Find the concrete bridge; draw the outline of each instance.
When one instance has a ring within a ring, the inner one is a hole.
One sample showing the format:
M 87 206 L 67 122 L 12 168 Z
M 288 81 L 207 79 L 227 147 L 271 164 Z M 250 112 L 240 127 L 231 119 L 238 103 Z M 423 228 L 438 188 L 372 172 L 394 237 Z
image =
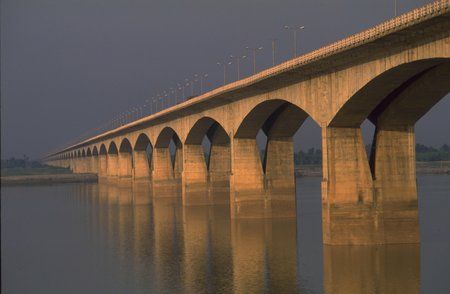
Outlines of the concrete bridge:
M 46 160 L 52 165 L 69 167 L 76 173 L 97 173 L 100 179 L 142 181 L 152 185 L 153 197 L 163 197 L 158 191 L 179 185 L 184 205 L 214 203 L 216 191 L 226 191 L 232 218 L 295 217 L 296 211 L 293 142 L 293 136 L 309 116 L 321 127 L 323 160 L 322 201 L 323 241 L 327 244 L 419 243 L 418 207 L 415 162 L 414 124 L 450 91 L 450 0 L 433 3 L 400 16 L 362 32 L 246 78 L 226 85 L 157 113 L 88 139 L 49 156 Z M 371 156 L 366 155 L 360 124 L 367 118 L 375 125 Z M 265 154 L 262 160 L 255 137 L 260 129 L 268 136 Z M 211 147 L 205 154 L 202 145 L 204 138 L 209 139 Z

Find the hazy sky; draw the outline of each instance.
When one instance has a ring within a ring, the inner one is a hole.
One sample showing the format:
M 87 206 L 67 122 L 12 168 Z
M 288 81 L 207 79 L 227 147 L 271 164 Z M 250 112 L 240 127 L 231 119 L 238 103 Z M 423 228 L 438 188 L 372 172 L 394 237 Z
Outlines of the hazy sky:
M 131 106 L 141 105 L 145 99 L 196 73 L 208 73 L 207 89 L 219 85 L 222 73 L 216 62 L 232 54 L 245 54 L 245 46 L 264 46 L 257 58 L 258 69 L 271 65 L 270 38 L 278 38 L 277 61 L 286 60 L 292 53 L 292 36 L 282 29 L 283 25 L 306 25 L 299 38 L 299 47 L 302 52 L 309 51 L 393 17 L 393 0 L 329 0 L 233 0 L 223 1 L 201 0 L 186 1 L 102 0 L 1 0 L 1 104 L 2 158 L 26 155 L 37 158 L 56 148 L 61 147 L 88 130 L 102 124 Z M 450 142 L 450 99 L 448 95 L 417 124 L 417 142 L 435 145 Z M 297 144 L 303 149 L 320 146 L 320 130 L 311 122 L 305 125 L 296 137 Z M 424 0 L 398 0 L 400 13 L 428 2 Z M 243 72 L 249 73 L 250 65 L 247 61 L 243 66 Z

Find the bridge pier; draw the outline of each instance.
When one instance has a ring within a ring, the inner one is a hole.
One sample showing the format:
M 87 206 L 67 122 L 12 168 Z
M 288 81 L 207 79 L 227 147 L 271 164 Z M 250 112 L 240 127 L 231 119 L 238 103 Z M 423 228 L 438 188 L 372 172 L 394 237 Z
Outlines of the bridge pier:
M 376 127 L 374 145 L 372 152 L 371 159 L 372 172 L 374 176 L 374 187 L 376 204 L 379 212 L 379 219 L 383 228 L 383 243 L 419 243 L 420 239 L 418 209 L 417 186 L 416 181 L 415 140 L 414 127 L 408 126 L 395 126 L 385 127 L 381 125 Z
M 322 129 L 323 159 L 322 208 L 323 243 L 333 245 L 356 244 L 367 244 L 380 243 L 379 231 L 380 227 L 377 221 L 377 213 L 373 195 L 373 183 L 360 127 L 337 128 L 327 127 Z
M 118 155 L 116 154 L 107 154 L 106 158 L 107 162 L 107 175 L 108 179 L 116 179 L 118 175 Z
M 418 208 L 415 169 L 414 135 L 413 128 L 401 126 L 385 129 L 377 127 L 370 166 L 367 158 L 360 128 L 323 128 L 323 162 L 322 203 L 323 237 L 323 243 L 333 245 L 367 244 L 418 243 L 419 239 Z
M 101 153 L 98 157 L 98 175 L 99 179 L 105 179 L 107 176 L 107 156 L 105 155 L 101 155 Z
M 231 152 L 230 143 L 228 137 L 224 140 L 219 140 L 222 136 L 215 134 L 212 140 L 211 148 L 209 158 L 208 185 L 210 194 L 214 196 L 213 202 L 216 204 L 230 204 L 230 184 L 231 162 Z
M 288 217 L 295 217 L 296 210 L 295 201 L 295 183 L 293 163 L 293 146 L 292 139 L 283 139 L 269 140 L 266 149 L 266 173 L 264 173 L 257 144 L 256 139 L 246 139 L 234 138 L 232 141 L 232 172 L 230 186 L 231 218 L 265 218 Z
M 117 174 L 120 180 L 131 180 L 132 178 L 132 158 L 131 153 L 127 152 L 119 152 L 117 160 L 118 164 L 118 174 Z
M 189 206 L 190 205 L 198 205 L 211 204 L 210 196 L 211 196 L 208 190 L 208 171 L 204 156 L 202 145 L 194 144 L 185 144 L 183 150 L 184 165 L 182 175 L 182 195 L 183 205 Z
M 135 181 L 150 181 L 151 177 L 151 172 L 149 164 L 147 157 L 146 151 L 135 151 L 137 150 L 133 151 L 134 164 L 133 169 L 133 177 Z
M 90 168 L 89 172 L 91 173 L 98 174 L 98 156 L 91 156 L 90 158 L 89 156 L 90 164 Z
M 75 158 L 74 163 L 74 173 L 82 173 L 83 171 L 83 166 L 82 168 L 83 163 L 82 162 L 82 158 L 78 157 L 79 158 Z
M 182 157 L 182 149 L 177 148 L 175 155 L 174 163 L 172 163 L 170 151 L 168 147 L 155 147 L 153 150 L 153 155 L 152 166 L 153 164 L 152 174 L 151 178 L 155 197 L 174 197 L 178 196 L 180 185 L 183 160 Z

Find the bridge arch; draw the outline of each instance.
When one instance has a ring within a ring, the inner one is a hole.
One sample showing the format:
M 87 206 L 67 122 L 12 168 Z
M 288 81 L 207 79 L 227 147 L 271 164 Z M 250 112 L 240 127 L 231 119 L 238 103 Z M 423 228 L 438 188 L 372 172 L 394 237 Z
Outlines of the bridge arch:
M 116 143 L 113 141 L 112 140 L 109 144 L 108 149 L 108 155 L 111 154 L 118 154 L 118 149 Z
M 86 156 L 91 157 L 92 156 L 92 152 L 90 147 L 88 147 L 86 152 Z
M 204 153 L 204 165 L 209 172 L 210 169 L 217 170 L 221 161 L 222 168 L 220 168 L 225 173 L 230 173 L 230 167 L 231 158 L 230 153 L 230 139 L 223 126 L 211 117 L 203 117 L 196 121 L 195 123 L 189 131 L 185 141 L 185 148 L 197 149 L 192 151 L 195 153 L 195 151 L 200 151 L 199 155 L 203 153 L 199 158 L 203 158 Z M 220 147 L 222 150 L 218 150 Z
M 432 96 L 434 97 L 419 102 L 419 95 L 410 96 L 409 101 L 417 103 L 415 109 L 404 109 L 414 113 L 398 113 L 397 119 L 402 117 L 407 120 L 406 115 L 408 115 L 410 122 L 417 121 L 422 116 L 443 97 L 448 93 L 448 69 L 450 58 L 430 58 L 402 64 L 389 69 L 372 79 L 361 88 L 342 105 L 328 124 L 329 127 L 358 127 L 367 117 L 373 122 L 376 115 L 395 100 L 401 93 L 409 88 L 409 92 L 416 87 L 420 87 L 419 90 L 423 92 L 426 88 L 433 91 Z M 429 86 L 429 83 L 435 85 L 432 90 Z
M 293 138 L 297 131 L 309 116 L 303 109 L 283 99 L 272 99 L 259 103 L 250 110 L 238 126 L 233 139 L 233 166 L 234 188 L 241 192 L 237 196 L 232 193 L 232 197 L 238 198 L 243 197 L 238 201 L 240 208 L 233 209 L 234 204 L 232 201 L 232 213 L 237 213 L 236 209 L 242 215 L 243 208 L 245 201 L 249 201 L 249 209 L 251 217 L 263 217 L 265 213 L 271 213 L 273 217 L 282 216 L 294 217 L 296 213 L 295 204 L 295 177 L 294 154 L 294 143 Z M 268 210 L 261 209 L 261 212 L 251 211 L 251 203 L 259 203 L 263 207 L 268 199 L 272 208 Z M 258 141 L 263 144 L 261 151 L 258 145 Z M 263 138 L 267 142 L 261 142 Z M 264 199 L 259 195 L 265 195 Z
M 184 145 L 186 158 L 185 158 L 185 195 L 184 199 L 188 201 L 194 197 L 198 200 L 200 195 L 208 197 L 205 201 L 212 201 L 216 203 L 220 198 L 228 202 L 229 200 L 229 179 L 231 171 L 231 158 L 230 137 L 220 123 L 210 117 L 203 117 L 196 121 L 188 133 Z M 209 193 L 214 197 L 209 197 Z
M 151 173 L 152 158 L 153 150 L 153 146 L 149 138 L 145 133 L 141 133 L 136 140 L 133 150 L 134 150 L 133 154 L 134 166 L 134 175 L 135 179 L 150 179 Z
M 241 140 L 241 142 L 248 141 L 249 144 L 256 144 L 256 138 L 258 133 L 262 133 L 267 137 L 261 158 L 262 173 L 266 173 L 270 162 L 270 155 L 272 152 L 269 145 L 274 144 L 283 144 L 287 146 L 292 144 L 292 138 L 303 123 L 309 116 L 306 112 L 297 106 L 291 103 L 281 99 L 275 99 L 263 102 L 255 106 L 243 119 L 234 135 L 235 138 Z M 292 154 L 293 161 L 293 145 L 291 150 L 287 151 Z
M 92 155 L 94 156 L 98 156 L 99 154 L 97 146 L 94 146 L 92 150 Z
M 145 133 L 141 133 L 137 138 L 133 149 L 137 151 L 146 151 L 149 146 L 151 147 L 153 146 L 149 138 Z
M 132 176 L 133 165 L 132 154 L 132 146 L 130 142 L 127 138 L 123 138 L 121 142 L 119 147 L 118 156 L 118 176 L 122 178 L 131 178 Z
M 99 155 L 107 155 L 107 151 L 106 146 L 105 144 L 101 144 L 100 148 Z
M 108 151 L 107 150 L 106 170 L 108 178 L 115 179 L 118 175 L 118 154 L 119 154 L 117 146 L 115 142 L 111 141 L 109 144 Z
M 328 200 L 338 204 L 342 202 L 363 203 L 377 209 L 377 214 L 382 220 L 383 239 L 379 243 L 415 243 L 419 241 L 418 207 L 416 174 L 415 137 L 414 125 L 423 116 L 450 91 L 450 58 L 432 58 L 402 64 L 386 71 L 375 77 L 349 98 L 328 124 L 324 133 L 324 153 L 328 163 L 324 177 L 329 183 Z M 375 126 L 369 158 L 366 154 L 360 126 L 366 118 Z M 332 215 L 334 211 L 330 210 L 323 213 Z M 345 190 L 338 188 L 346 186 Z
M 171 127 L 165 127 L 159 134 L 156 140 L 153 152 L 153 179 L 156 181 L 164 181 L 177 179 L 181 179 L 181 173 L 183 169 L 183 146 L 179 136 Z
M 107 176 L 107 149 L 105 144 L 103 143 L 99 146 L 98 155 L 98 174 L 99 178 L 106 178 Z M 95 145 L 94 149 L 94 153 L 95 153 L 96 147 Z

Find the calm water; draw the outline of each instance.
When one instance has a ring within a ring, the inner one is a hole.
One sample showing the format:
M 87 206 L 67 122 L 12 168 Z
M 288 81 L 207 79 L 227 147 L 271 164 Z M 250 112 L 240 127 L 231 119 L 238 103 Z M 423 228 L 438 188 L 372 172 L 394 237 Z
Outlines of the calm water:
M 338 247 L 321 246 L 320 178 L 298 178 L 298 216 L 296 220 L 260 221 L 230 221 L 228 207 L 224 205 L 189 207 L 182 207 L 179 200 L 168 198 L 150 199 L 145 188 L 97 184 L 67 184 L 63 185 L 2 188 L 1 209 L 2 293 L 270 293 L 450 293 L 450 176 L 423 176 L 419 177 L 421 245 Z

